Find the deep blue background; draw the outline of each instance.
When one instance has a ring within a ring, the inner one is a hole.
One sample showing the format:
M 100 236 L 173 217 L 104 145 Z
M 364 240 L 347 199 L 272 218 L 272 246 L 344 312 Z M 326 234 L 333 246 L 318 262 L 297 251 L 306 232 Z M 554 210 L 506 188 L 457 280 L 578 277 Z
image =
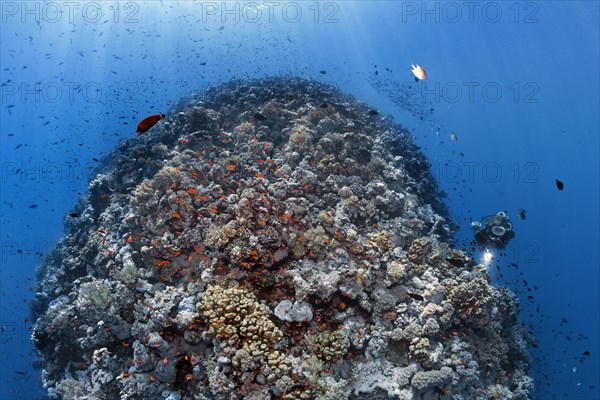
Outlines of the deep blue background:
M 245 7 L 245 3 L 227 3 L 228 14 L 220 2 L 77 2 L 70 10 L 64 2 L 1 2 L 1 97 L 0 101 L 1 179 L 1 298 L 0 399 L 34 399 L 40 397 L 38 372 L 33 369 L 27 303 L 32 297 L 36 265 L 63 233 L 63 218 L 86 188 L 94 162 L 121 140 L 132 137 L 140 117 L 167 110 L 182 96 L 230 79 L 288 74 L 330 82 L 395 118 L 412 131 L 431 162 L 455 220 L 460 224 L 459 243 L 470 240 L 469 221 L 503 210 L 510 212 L 517 234 L 505 255 L 496 254 L 489 267 L 498 282 L 520 293 L 523 319 L 539 343 L 532 351 L 536 398 L 600 399 L 599 294 L 599 2 L 573 2 L 282 2 L 272 8 Z M 414 86 L 409 70 L 411 62 L 422 64 L 430 77 Z M 393 98 L 412 84 L 410 104 L 399 105 Z M 435 112 L 421 121 L 407 111 L 430 108 Z M 527 209 L 527 220 L 517 220 L 515 209 Z M 374 89 L 375 82 L 394 89 L 388 94 Z M 566 184 L 563 192 L 554 187 L 557 177 Z M 456 133 L 458 141 L 450 141 L 450 132 Z

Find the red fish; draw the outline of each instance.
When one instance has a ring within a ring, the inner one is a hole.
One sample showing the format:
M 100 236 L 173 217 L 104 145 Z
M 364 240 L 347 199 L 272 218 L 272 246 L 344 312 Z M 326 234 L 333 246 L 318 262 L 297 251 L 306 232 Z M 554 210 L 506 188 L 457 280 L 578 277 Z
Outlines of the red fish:
M 139 134 L 143 133 L 149 130 L 150 129 L 163 118 L 165 117 L 165 114 L 154 114 L 143 119 L 138 125 L 136 133 Z

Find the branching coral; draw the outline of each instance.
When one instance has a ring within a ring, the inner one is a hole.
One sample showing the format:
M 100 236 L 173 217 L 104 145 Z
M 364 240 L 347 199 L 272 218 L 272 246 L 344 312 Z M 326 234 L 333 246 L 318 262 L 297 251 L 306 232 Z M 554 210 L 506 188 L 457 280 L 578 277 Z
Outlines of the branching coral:
M 90 309 L 94 310 L 98 313 L 114 314 L 117 310 L 115 300 L 111 290 L 110 283 L 106 281 L 94 280 L 94 281 L 83 283 L 79 290 L 77 298 L 74 304 L 78 310 L 83 311 Z
M 225 288 L 220 285 L 212 285 L 207 288 L 201 300 L 196 306 L 199 312 L 203 313 L 208 319 L 209 329 L 207 333 L 214 336 L 220 341 L 227 340 L 236 344 L 241 342 L 244 349 L 254 355 L 258 355 L 269 349 L 282 338 L 282 332 L 269 320 L 270 308 L 258 302 L 254 294 L 243 288 L 239 287 Z
M 431 247 L 431 239 L 424 237 L 422 237 L 413 241 L 408 251 L 408 259 L 410 262 L 410 271 L 414 274 L 419 275 L 423 273 L 429 267 L 426 256 Z
M 214 337 L 223 345 L 219 359 L 227 360 L 230 352 L 232 369 L 229 374 L 246 384 L 255 380 L 272 384 L 290 371 L 291 367 L 291 362 L 284 353 L 275 349 L 283 336 L 281 332 L 268 317 L 271 313 L 268 307 L 258 302 L 254 294 L 246 289 L 239 287 L 226 288 L 220 285 L 213 285 L 208 287 L 201 301 L 196 305 L 198 310 L 207 317 L 209 328 L 206 334 Z
M 320 359 L 323 363 L 333 363 L 342 357 L 348 350 L 349 341 L 346 335 L 343 331 L 337 331 L 333 332 L 325 332 L 314 334 L 307 333 L 304 337 L 304 341 L 310 350 L 310 352 Z
M 492 289 L 486 280 L 482 276 L 474 279 L 464 281 L 451 288 L 449 297 L 458 313 L 464 318 L 472 314 L 476 315 L 489 312 L 491 311 L 491 305 L 493 300 L 492 293 Z
M 409 349 L 410 351 L 410 357 L 414 360 L 422 363 L 426 362 L 429 358 L 430 348 L 430 343 L 428 339 L 423 337 L 416 337 L 411 340 Z

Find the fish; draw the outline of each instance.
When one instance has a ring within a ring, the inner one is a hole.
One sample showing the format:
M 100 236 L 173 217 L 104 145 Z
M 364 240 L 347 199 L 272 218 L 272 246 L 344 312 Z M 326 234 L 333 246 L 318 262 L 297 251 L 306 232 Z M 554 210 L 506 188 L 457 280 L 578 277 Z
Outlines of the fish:
M 37 208 L 38 206 L 38 204 L 34 204 L 36 203 L 29 205 L 28 208 L 33 209 L 33 208 Z
M 425 299 L 420 295 L 412 293 L 407 293 L 408 296 L 416 300 L 417 300 L 421 301 Z
M 423 296 L 416 294 L 408 292 L 406 292 L 407 295 L 412 298 L 420 301 L 424 300 Z
M 321 70 L 319 71 L 321 75 L 322 73 L 323 75 L 328 73 L 327 72 L 326 70 Z
M 526 218 L 526 211 L 524 209 L 520 208 L 518 208 L 517 211 L 518 218 L 521 220 L 525 220 Z
M 457 141 L 458 139 L 457 135 L 455 133 L 451 133 L 450 136 L 450 140 L 453 141 Z
M 254 115 L 254 119 L 259 121 L 263 121 L 267 118 L 266 117 L 259 113 L 255 113 Z
M 562 191 L 564 188 L 564 183 L 561 181 L 557 179 L 555 180 L 556 182 L 556 186 L 558 189 L 558 190 Z
M 69 214 L 72 218 L 77 218 L 81 215 L 78 213 L 74 212 Z
M 425 70 L 420 66 L 416 64 L 417 65 L 411 64 L 411 71 L 415 78 L 416 83 L 420 80 L 424 80 L 427 78 L 427 74 Z
M 329 105 L 325 102 L 321 104 L 318 106 L 321 108 L 327 108 L 328 106 Z
M 375 110 L 369 110 L 368 113 L 369 115 L 374 116 L 379 115 L 379 112 Z
M 142 120 L 138 125 L 136 133 L 139 134 L 146 132 L 162 119 L 165 117 L 165 114 L 155 114 L 147 117 Z

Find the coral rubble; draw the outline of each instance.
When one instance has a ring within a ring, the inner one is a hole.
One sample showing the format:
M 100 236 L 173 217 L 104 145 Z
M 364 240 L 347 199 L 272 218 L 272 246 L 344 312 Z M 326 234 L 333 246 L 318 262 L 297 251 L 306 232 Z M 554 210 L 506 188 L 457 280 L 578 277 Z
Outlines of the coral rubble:
M 526 375 L 530 364 L 515 297 L 509 291 L 491 286 L 486 269 L 473 261 L 464 251 L 452 249 L 450 222 L 426 160 L 405 129 L 330 86 L 297 78 L 231 82 L 181 102 L 153 130 L 118 145 L 89 184 L 89 195 L 76 206 L 78 218 L 66 217 L 66 234 L 38 271 L 37 297 L 31 308 L 37 319 L 32 337 L 43 362 L 42 378 L 49 399 L 465 399 L 529 399 L 533 381 Z

